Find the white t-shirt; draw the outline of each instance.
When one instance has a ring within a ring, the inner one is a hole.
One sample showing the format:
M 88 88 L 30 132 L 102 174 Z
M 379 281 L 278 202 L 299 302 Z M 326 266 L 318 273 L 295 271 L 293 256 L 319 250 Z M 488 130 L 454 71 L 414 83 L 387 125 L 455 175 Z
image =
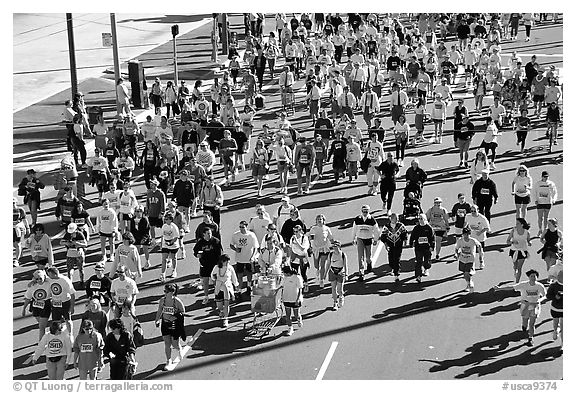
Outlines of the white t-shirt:
M 546 290 L 543 284 L 537 281 L 536 280 L 535 285 L 530 285 L 530 281 L 525 281 L 514 285 L 513 287 L 515 291 L 521 292 L 521 300 L 526 301 L 530 303 L 538 303 L 540 298 L 545 298 L 546 294 Z
M 178 240 L 180 232 L 177 225 L 173 222 L 169 224 L 163 224 L 162 229 L 162 247 L 171 250 L 177 250 L 179 246 Z
M 126 276 L 123 281 L 118 278 L 114 279 L 111 284 L 111 293 L 115 293 L 115 300 L 120 303 L 123 303 L 125 300 L 133 298 L 133 296 L 139 293 L 137 286 L 134 280 Z
M 463 238 L 459 238 L 456 244 L 456 250 L 461 250 L 458 256 L 458 260 L 466 264 L 474 263 L 476 254 L 480 250 L 481 246 L 478 240 L 477 240 L 472 237 L 471 236 L 467 242 Z
M 470 213 L 465 216 L 465 226 L 469 225 L 472 231 L 471 236 L 475 239 L 481 242 L 485 241 L 487 237 L 486 232 L 480 233 L 480 231 L 486 228 L 490 231 L 490 225 L 486 217 L 480 213 L 475 217 Z
M 250 262 L 253 258 L 254 250 L 258 248 L 258 241 L 256 235 L 252 232 L 248 231 L 245 235 L 239 231 L 238 231 L 233 234 L 231 241 L 231 244 L 235 246 L 236 248 L 240 248 L 240 252 L 236 251 L 236 263 L 246 263 Z
M 116 231 L 118 227 L 118 222 L 117 218 L 116 213 L 113 209 L 101 209 L 97 214 L 97 221 L 98 231 L 105 234 L 110 234 Z
M 93 168 L 92 169 L 92 170 L 97 171 L 105 171 L 108 165 L 108 160 L 104 157 L 98 156 L 100 157 L 93 157 L 88 160 L 88 166 Z
M 49 279 L 51 293 L 51 297 L 53 306 L 54 306 L 59 302 L 64 302 L 71 299 L 71 296 L 76 294 L 71 280 L 64 276 L 60 275 L 57 279 Z
M 261 218 L 257 217 L 252 217 L 248 225 L 248 230 L 253 232 L 256 236 L 257 239 L 263 239 L 267 232 L 268 225 L 272 223 L 270 219 L 265 217 Z
M 285 302 L 294 303 L 302 300 L 303 297 L 301 289 L 303 288 L 303 280 L 300 275 L 292 274 L 292 275 L 284 277 L 283 289 L 282 294 L 282 301 Z

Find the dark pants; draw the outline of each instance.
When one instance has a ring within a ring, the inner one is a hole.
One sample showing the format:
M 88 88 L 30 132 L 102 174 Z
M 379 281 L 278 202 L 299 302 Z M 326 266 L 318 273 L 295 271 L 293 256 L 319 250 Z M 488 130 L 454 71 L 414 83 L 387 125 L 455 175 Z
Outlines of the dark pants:
M 484 215 L 488 220 L 490 222 L 491 217 L 491 213 L 492 201 L 491 199 L 481 200 L 483 199 L 478 199 L 478 203 L 477 203 L 479 211 L 479 213 Z
M 396 154 L 396 160 L 400 159 L 404 160 L 405 156 L 405 151 L 408 139 L 409 138 L 404 138 L 406 139 L 397 139 L 396 142 L 395 146 Z
M 150 181 L 153 177 L 154 173 L 154 166 L 150 167 L 148 166 L 144 166 L 144 173 L 143 173 L 146 186 L 147 189 L 150 189 Z
M 415 248 L 415 278 L 421 277 L 423 272 L 421 268 L 428 269 L 432 268 L 430 263 L 431 257 L 431 250 L 428 248 L 423 249 Z
M 73 123 L 68 123 L 66 124 L 67 132 L 67 150 L 71 152 L 74 151 L 72 142 L 72 138 L 75 136 L 73 127 Z
M 526 137 L 527 137 L 528 131 L 517 131 L 517 140 L 520 144 L 522 151 L 525 147 Z
M 126 379 L 127 369 L 128 364 L 124 359 L 120 360 L 116 358 L 112 358 L 111 360 L 110 358 L 110 379 L 113 380 L 124 380 Z
M 220 108 L 220 104 L 213 100 L 212 103 L 212 113 L 215 115 L 217 115 Z
M 303 258 L 301 258 L 299 264 L 294 263 L 290 263 L 290 266 L 294 269 L 298 271 L 299 269 L 304 283 L 307 283 L 307 274 L 308 262 Z
M 74 160 L 77 164 L 78 162 L 78 151 L 80 154 L 82 164 L 85 164 L 86 162 L 87 153 L 85 147 L 85 142 L 75 136 L 71 138 L 72 146 L 73 144 L 73 150 Z
M 343 47 L 341 46 L 335 46 L 334 57 L 334 58 L 338 64 L 341 63 L 342 56 L 343 52 Z
M 211 212 L 212 214 L 213 220 L 216 224 L 220 225 L 220 209 L 213 206 L 204 206 L 204 208 L 203 209 Z
M 396 182 L 392 180 L 384 179 L 380 183 L 380 189 L 382 202 L 387 205 L 387 209 L 390 210 L 392 205 L 394 193 L 396 189 Z
M 256 71 L 256 75 L 258 82 L 259 88 L 261 91 L 263 84 L 263 80 L 264 76 L 265 68 L 257 68 Z
M 398 245 L 400 246 L 390 247 L 388 251 L 388 262 L 393 271 L 394 275 L 399 275 L 400 263 L 401 255 L 403 250 L 402 245 Z

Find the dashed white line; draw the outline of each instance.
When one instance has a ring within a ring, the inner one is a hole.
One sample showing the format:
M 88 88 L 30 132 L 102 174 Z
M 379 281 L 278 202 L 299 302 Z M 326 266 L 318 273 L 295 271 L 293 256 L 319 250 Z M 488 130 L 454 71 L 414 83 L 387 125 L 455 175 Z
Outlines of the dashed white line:
M 316 378 L 316 380 L 322 380 L 327 369 L 336 349 L 338 342 L 334 341 L 331 345 L 322 365 Z

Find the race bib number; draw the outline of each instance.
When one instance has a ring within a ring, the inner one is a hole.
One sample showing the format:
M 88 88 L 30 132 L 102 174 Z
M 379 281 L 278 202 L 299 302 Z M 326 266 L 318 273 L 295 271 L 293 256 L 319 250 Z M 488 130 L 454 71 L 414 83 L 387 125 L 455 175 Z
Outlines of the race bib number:
M 481 193 L 483 195 L 489 195 L 490 193 L 489 189 L 485 188 L 481 188 L 480 194 Z
M 457 211 L 457 215 L 460 217 L 465 217 L 466 213 L 466 210 L 464 209 L 458 209 Z
M 166 314 L 172 315 L 176 312 L 175 311 L 174 307 L 170 307 L 164 306 L 163 309 L 163 313 Z
M 88 353 L 93 352 L 93 345 L 90 343 L 84 343 L 86 344 L 81 344 L 80 348 L 80 352 L 83 353 Z
M 121 202 L 121 206 L 128 206 L 129 204 L 129 202 L 127 201 L 121 201 L 120 204 Z
M 123 304 L 126 300 L 128 298 L 124 297 L 118 297 L 118 298 L 117 302 Z
M 37 255 L 41 253 L 42 251 L 42 246 L 37 244 L 35 246 L 34 244 L 33 251 L 32 249 L 34 255 Z
M 90 284 L 90 289 L 98 289 L 98 291 L 101 287 L 101 282 L 99 281 L 92 281 Z
M 62 341 L 58 340 L 53 340 L 48 343 L 48 349 L 53 351 L 55 350 L 59 350 L 63 348 L 63 344 Z
M 34 300 L 32 304 L 32 307 L 40 309 L 43 309 L 45 306 L 45 300 Z
M 321 147 L 316 147 L 315 149 L 316 153 L 321 154 L 323 152 L 323 148 Z
M 309 158 L 308 154 L 301 154 L 299 160 L 300 163 L 304 164 L 308 164 L 310 162 L 310 158 Z
M 57 308 L 61 308 L 62 306 L 62 302 L 63 304 L 62 300 L 52 300 L 52 306 Z
M 428 238 L 426 237 L 419 237 L 418 239 L 418 243 L 421 244 L 428 244 Z
M 548 198 L 548 195 L 550 195 L 546 192 L 539 192 L 539 197 L 542 198 Z

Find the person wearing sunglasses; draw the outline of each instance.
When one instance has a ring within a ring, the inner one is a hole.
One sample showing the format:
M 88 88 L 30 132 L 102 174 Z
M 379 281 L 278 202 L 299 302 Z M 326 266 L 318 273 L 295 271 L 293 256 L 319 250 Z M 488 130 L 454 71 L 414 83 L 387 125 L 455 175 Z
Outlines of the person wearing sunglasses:
M 78 369 L 79 377 L 80 380 L 97 380 L 97 374 L 101 371 L 103 365 L 103 356 L 104 340 L 100 333 L 94 329 L 93 323 L 89 320 L 85 320 L 82 324 L 81 329 L 74 341 L 73 347 L 74 357 L 74 367 Z

